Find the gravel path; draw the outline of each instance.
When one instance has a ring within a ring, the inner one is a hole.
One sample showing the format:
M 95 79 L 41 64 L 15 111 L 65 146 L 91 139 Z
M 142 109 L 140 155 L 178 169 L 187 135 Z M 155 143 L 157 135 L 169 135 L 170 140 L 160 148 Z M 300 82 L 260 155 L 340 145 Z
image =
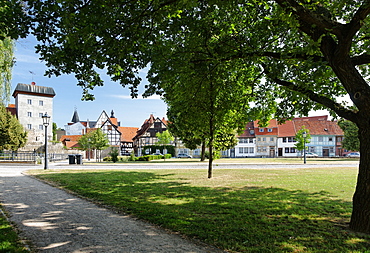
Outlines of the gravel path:
M 146 223 L 124 215 L 120 215 L 79 198 L 64 191 L 53 187 L 27 176 L 23 175 L 22 171 L 31 168 L 28 166 L 0 165 L 0 201 L 10 215 L 10 220 L 15 223 L 21 232 L 21 236 L 31 241 L 35 249 L 40 252 L 126 252 L 223 252 L 215 248 L 193 243 L 174 234 L 170 234 Z

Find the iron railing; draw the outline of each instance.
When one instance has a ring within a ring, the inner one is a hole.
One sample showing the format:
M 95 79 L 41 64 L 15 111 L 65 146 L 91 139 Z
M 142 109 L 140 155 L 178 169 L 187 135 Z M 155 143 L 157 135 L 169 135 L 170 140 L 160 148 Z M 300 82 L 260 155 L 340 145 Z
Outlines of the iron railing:
M 16 161 L 23 162 L 35 162 L 39 161 L 44 160 L 45 154 L 43 153 L 32 152 L 28 152 L 22 151 L 23 152 L 5 151 L 1 151 L 0 154 L 0 161 L 11 161 L 18 162 Z M 50 161 L 57 161 L 64 160 L 68 159 L 68 154 L 60 154 L 50 153 L 49 152 L 48 157 Z

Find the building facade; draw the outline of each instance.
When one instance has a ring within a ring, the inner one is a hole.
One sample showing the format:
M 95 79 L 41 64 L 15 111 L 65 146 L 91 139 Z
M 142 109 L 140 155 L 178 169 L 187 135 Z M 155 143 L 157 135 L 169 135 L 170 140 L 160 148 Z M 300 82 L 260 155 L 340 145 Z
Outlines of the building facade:
M 39 86 L 34 83 L 30 84 L 25 84 L 19 83 L 16 87 L 13 93 L 13 97 L 15 98 L 15 105 L 16 115 L 20 123 L 28 133 L 28 140 L 26 146 L 21 150 L 36 150 L 45 144 L 45 133 L 42 116 L 46 113 L 50 116 L 50 119 L 48 135 L 48 140 L 52 140 L 53 105 L 53 99 L 55 95 L 54 89 L 50 87 Z

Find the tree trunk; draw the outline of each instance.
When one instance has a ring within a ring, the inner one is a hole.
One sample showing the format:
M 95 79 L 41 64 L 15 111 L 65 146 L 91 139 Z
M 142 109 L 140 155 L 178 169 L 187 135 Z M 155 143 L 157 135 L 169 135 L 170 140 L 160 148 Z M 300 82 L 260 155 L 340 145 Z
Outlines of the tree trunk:
M 370 233 L 370 129 L 367 123 L 368 119 L 364 119 L 361 125 L 358 124 L 359 129 L 360 147 L 360 161 L 359 170 L 356 189 L 353 198 L 353 207 L 351 219 L 350 224 L 350 228 L 358 232 Z
M 205 161 L 205 156 L 206 146 L 204 141 L 202 144 L 201 150 L 202 148 L 201 153 L 201 161 Z
M 209 156 L 208 171 L 208 178 L 212 178 L 212 171 L 213 155 L 213 149 L 212 145 L 213 146 L 211 142 L 209 145 Z

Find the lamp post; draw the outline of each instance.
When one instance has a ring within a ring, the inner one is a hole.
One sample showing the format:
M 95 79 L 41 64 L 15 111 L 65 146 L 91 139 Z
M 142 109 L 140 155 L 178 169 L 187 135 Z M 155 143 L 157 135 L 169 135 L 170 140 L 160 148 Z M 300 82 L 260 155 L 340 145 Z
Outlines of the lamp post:
M 48 150 L 47 139 L 48 141 L 47 134 L 47 128 L 49 124 L 50 118 L 50 116 L 46 113 L 42 116 L 43 122 L 43 124 L 45 128 L 45 157 L 44 168 L 45 170 L 48 169 Z
M 306 164 L 306 139 L 307 135 L 305 131 L 304 133 L 303 131 L 302 136 L 304 139 L 304 164 Z

